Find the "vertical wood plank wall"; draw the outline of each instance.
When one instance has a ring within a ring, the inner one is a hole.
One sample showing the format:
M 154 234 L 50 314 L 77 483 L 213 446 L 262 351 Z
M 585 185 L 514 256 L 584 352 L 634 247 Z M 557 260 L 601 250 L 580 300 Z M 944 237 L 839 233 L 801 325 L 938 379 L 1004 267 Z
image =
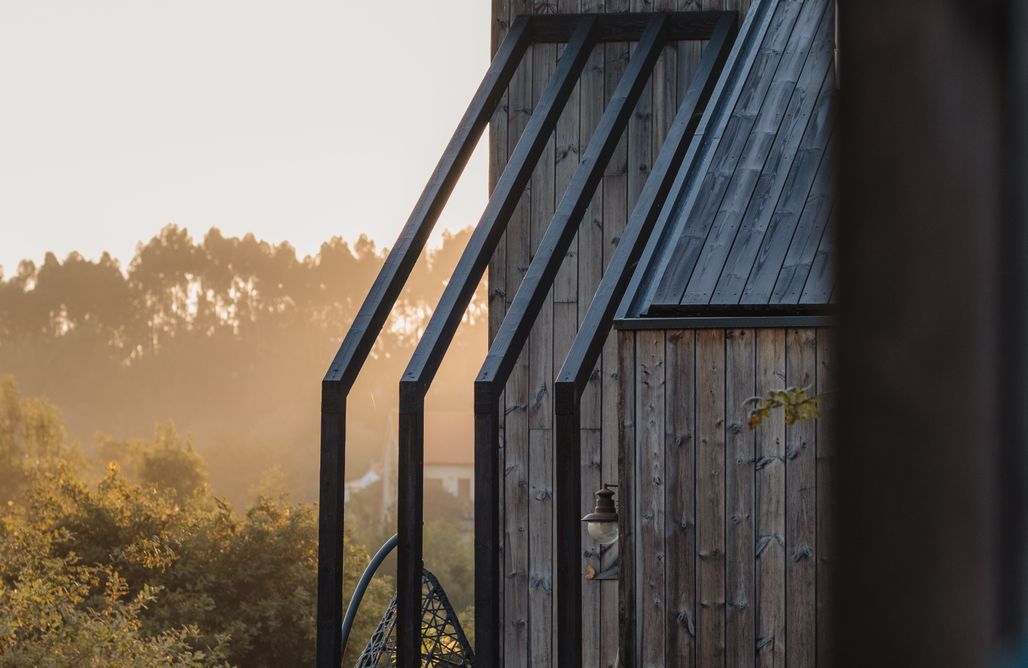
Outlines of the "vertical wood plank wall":
M 606 172 L 506 389 L 503 401 L 505 417 L 501 430 L 503 497 L 502 519 L 503 653 L 506 666 L 551 666 L 555 643 L 553 613 L 557 583 L 553 582 L 552 382 L 619 238 L 701 54 L 702 43 L 683 43 L 666 47 L 652 79 Z M 552 214 L 611 93 L 623 72 L 634 44 L 598 45 L 546 149 L 490 265 L 488 275 L 490 338 L 501 322 Z M 592 507 L 594 489 L 618 478 L 618 347 L 613 334 L 583 398 L 583 510 Z M 494 186 L 562 50 L 562 45 L 532 46 L 492 120 L 489 136 L 490 189 Z M 492 47 L 494 51 L 514 17 L 525 14 L 727 9 L 747 10 L 749 0 L 492 0 Z M 584 634 L 583 666 L 613 666 L 617 655 L 619 589 L 617 580 L 589 580 L 583 585 L 584 626 L 599 632 Z M 618 562 L 617 548 L 600 548 L 583 533 L 583 566 L 602 573 Z
M 808 387 L 819 393 L 831 392 L 831 337 L 828 329 L 706 330 L 625 331 L 619 334 L 622 440 L 621 509 L 635 548 L 624 567 L 623 598 L 636 602 L 628 623 L 636 654 L 626 666 L 823 666 L 832 638 L 829 615 L 832 576 L 830 459 L 833 452 L 826 423 L 831 408 L 828 394 L 821 419 L 787 425 L 780 410 L 753 431 L 747 425 L 748 411 L 742 404 L 748 397 L 789 386 Z

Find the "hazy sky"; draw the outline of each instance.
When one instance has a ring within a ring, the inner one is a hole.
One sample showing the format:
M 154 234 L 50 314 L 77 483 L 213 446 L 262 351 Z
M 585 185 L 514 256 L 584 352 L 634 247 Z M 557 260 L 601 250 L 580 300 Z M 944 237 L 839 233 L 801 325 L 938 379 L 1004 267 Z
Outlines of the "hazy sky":
M 232 235 L 251 231 L 270 241 L 289 240 L 302 253 L 315 252 L 320 242 L 336 234 L 352 240 L 364 232 L 383 245 L 391 245 L 488 65 L 489 3 L 483 0 L 407 1 L 387 3 L 314 0 L 3 0 L 0 4 L 0 265 L 9 276 L 21 257 L 39 261 L 48 249 L 63 257 L 73 249 L 95 258 L 106 249 L 127 263 L 138 241 L 148 239 L 167 223 L 177 223 L 198 238 L 213 225 Z M 486 199 L 486 158 L 481 145 L 438 227 L 456 229 L 475 224 Z

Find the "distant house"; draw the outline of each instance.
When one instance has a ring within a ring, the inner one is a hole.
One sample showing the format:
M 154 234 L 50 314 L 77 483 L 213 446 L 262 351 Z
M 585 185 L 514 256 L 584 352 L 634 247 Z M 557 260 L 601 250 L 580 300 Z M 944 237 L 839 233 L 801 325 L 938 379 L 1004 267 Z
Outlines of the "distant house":
M 425 413 L 425 427 L 424 476 L 426 491 L 436 487 L 463 501 L 474 501 L 474 415 L 469 411 L 436 411 Z M 391 513 L 395 508 L 397 496 L 397 464 L 398 442 L 396 425 L 398 421 L 398 413 L 393 411 L 388 422 L 385 440 L 386 444 L 382 466 L 384 473 L 383 498 L 383 509 Z
M 369 469 L 359 478 L 352 480 L 346 482 L 344 489 L 344 500 L 348 503 L 354 493 L 364 490 L 383 479 L 380 468 L 375 467 Z

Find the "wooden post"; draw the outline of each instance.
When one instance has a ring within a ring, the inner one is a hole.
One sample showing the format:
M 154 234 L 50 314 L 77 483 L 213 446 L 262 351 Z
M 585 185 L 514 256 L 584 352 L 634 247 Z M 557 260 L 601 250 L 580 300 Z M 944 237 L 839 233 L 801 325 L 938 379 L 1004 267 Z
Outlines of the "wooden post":
M 500 639 L 502 632 L 500 625 L 500 515 L 501 495 L 499 426 L 500 422 L 499 397 L 491 392 L 480 396 L 476 385 L 475 438 L 475 495 L 474 506 L 476 659 L 486 665 L 500 665 Z
M 735 15 L 728 12 L 718 23 L 706 50 L 696 78 L 691 84 L 668 132 L 668 137 L 653 164 L 653 173 L 643 185 L 635 207 L 596 292 L 554 385 L 554 407 L 558 424 L 568 428 L 558 432 L 555 444 L 558 452 L 563 448 L 573 448 L 580 458 L 581 440 L 581 415 L 566 419 L 570 412 L 580 412 L 581 398 L 592 371 L 603 354 L 603 378 L 610 387 L 602 390 L 603 440 L 610 439 L 616 453 L 623 429 L 615 422 L 619 412 L 618 348 L 612 337 L 608 340 L 614 313 L 628 286 L 632 271 L 628 270 L 638 260 L 689 147 L 700 116 L 697 112 L 706 105 L 735 36 Z M 555 481 L 558 498 L 574 499 L 581 496 L 581 461 L 572 474 L 562 475 Z M 558 521 L 558 545 L 580 545 L 582 528 Z M 608 456 L 604 447 L 604 461 L 620 474 L 621 454 Z M 621 186 L 605 177 L 603 194 L 605 199 Z M 580 554 L 562 550 L 557 559 L 581 559 Z M 574 605 L 578 608 L 578 624 L 582 622 L 580 593 Z M 635 659 L 627 655 L 623 660 L 630 666 Z M 582 660 L 580 655 L 568 660 Z M 572 572 L 572 566 L 565 566 L 568 572 Z M 628 618 L 634 624 L 634 615 Z
M 319 517 L 317 646 L 316 651 L 318 668 L 338 668 L 342 660 L 343 578 L 344 530 L 343 506 L 345 475 L 345 424 L 346 398 L 338 383 L 322 382 Z
M 400 382 L 399 460 L 397 638 L 397 663 L 402 668 L 414 668 L 421 663 L 420 641 L 421 625 L 420 621 L 423 501 L 424 398 L 466 309 L 553 129 L 595 42 L 595 18 L 583 17 L 578 21 L 564 54 L 546 87 L 493 193 L 415 350 Z
M 321 668 L 338 668 L 342 655 L 341 641 L 344 537 L 343 494 L 345 479 L 346 429 L 346 398 L 419 255 L 517 66 L 528 47 L 530 38 L 528 19 L 522 19 L 514 24 L 502 43 L 409 218 L 347 333 L 322 382 L 317 625 L 316 664 Z

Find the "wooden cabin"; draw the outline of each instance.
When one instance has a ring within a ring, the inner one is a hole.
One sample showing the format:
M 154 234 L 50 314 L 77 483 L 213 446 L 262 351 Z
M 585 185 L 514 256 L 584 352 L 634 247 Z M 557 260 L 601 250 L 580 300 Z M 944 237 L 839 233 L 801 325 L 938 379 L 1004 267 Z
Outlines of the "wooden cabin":
M 830 439 L 825 419 L 788 423 L 779 411 L 751 430 L 747 398 L 794 385 L 830 398 L 834 179 L 833 108 L 836 92 L 834 1 L 824 0 L 685 1 L 493 0 L 494 61 L 323 383 L 319 665 L 337 665 L 342 514 L 337 488 L 345 445 L 345 396 L 479 134 L 489 129 L 491 199 L 400 383 L 396 665 L 420 666 L 421 534 L 424 476 L 424 397 L 475 286 L 487 271 L 491 348 L 475 385 L 476 666 L 823 666 L 832 641 L 827 612 L 832 582 Z M 580 521 L 603 484 L 618 484 L 620 538 L 608 547 L 592 542 Z

